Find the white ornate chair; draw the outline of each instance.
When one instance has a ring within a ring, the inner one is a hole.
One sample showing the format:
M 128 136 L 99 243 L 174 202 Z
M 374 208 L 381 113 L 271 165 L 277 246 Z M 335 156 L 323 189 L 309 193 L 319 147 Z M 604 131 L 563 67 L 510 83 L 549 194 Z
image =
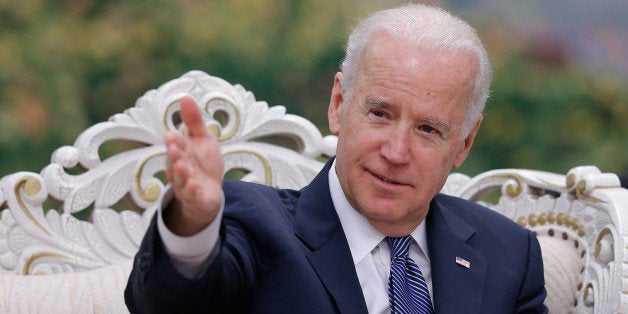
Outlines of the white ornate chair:
M 163 172 L 165 165 L 163 138 L 167 130 L 181 130 L 178 99 L 189 93 L 198 100 L 208 125 L 219 137 L 227 171 L 237 170 L 244 174 L 242 180 L 255 181 L 278 187 L 298 188 L 306 184 L 324 164 L 321 160 L 334 154 L 336 142 L 335 136 L 323 137 L 318 129 L 306 119 L 285 113 L 285 108 L 258 101 L 242 87 L 198 71 L 192 71 L 147 93 L 131 108 L 89 128 L 79 135 L 74 145 L 61 147 L 54 152 L 50 163 L 40 173 L 18 172 L 0 178 L 0 296 L 0 312 L 37 313 L 41 312 L 84 313 L 88 312 L 109 313 L 125 312 L 123 293 L 133 258 L 149 221 L 165 188 Z M 515 169 L 490 171 L 472 178 L 459 174 L 451 174 L 442 192 L 481 202 L 536 232 L 542 245 L 548 293 L 547 303 L 552 313 L 603 313 L 628 312 L 628 253 L 626 245 L 628 234 L 628 191 L 619 187 L 619 180 L 615 174 L 604 174 L 594 167 L 577 167 L 565 175 Z M 105 156 L 109 142 L 121 142 L 122 151 Z M 285 145 L 268 144 L 268 138 L 286 138 Z M 78 220 L 75 214 L 90 211 L 90 221 Z

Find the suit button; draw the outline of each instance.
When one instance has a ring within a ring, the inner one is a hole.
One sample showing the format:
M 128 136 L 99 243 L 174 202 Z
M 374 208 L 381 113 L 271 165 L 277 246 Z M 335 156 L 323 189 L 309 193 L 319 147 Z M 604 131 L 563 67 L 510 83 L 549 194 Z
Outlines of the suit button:
M 152 266 L 152 261 L 151 254 L 149 253 L 144 253 L 140 256 L 139 261 L 139 267 L 140 271 L 145 272 L 149 270 Z

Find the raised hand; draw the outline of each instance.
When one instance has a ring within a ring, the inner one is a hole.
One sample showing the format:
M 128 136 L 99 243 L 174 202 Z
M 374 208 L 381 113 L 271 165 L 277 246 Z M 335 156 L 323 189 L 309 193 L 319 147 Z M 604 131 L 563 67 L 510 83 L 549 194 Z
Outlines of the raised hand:
M 187 128 L 187 134 L 181 134 L 177 132 L 170 132 L 166 134 L 167 156 L 168 163 L 166 173 L 175 195 L 175 199 L 164 213 L 164 221 L 169 229 L 174 233 L 181 236 L 189 236 L 197 233 L 212 222 L 220 208 L 222 195 L 222 182 L 224 165 L 218 141 L 212 133 L 208 131 L 202 120 L 201 113 L 194 99 L 187 95 L 181 101 L 181 117 Z

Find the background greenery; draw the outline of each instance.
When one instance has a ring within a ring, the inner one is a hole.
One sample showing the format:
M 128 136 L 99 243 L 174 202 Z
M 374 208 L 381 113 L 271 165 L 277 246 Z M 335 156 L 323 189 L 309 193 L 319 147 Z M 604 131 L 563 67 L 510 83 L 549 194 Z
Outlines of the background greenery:
M 305 116 L 314 122 L 327 135 L 326 110 L 330 89 L 343 53 L 342 49 L 350 26 L 358 19 L 383 6 L 384 1 L 316 0 L 153 0 L 149 1 L 41 0 L 0 0 L 0 176 L 20 170 L 38 171 L 49 162 L 51 153 L 59 146 L 71 144 L 83 129 L 129 107 L 145 92 L 190 70 L 197 69 L 242 85 L 270 104 L 287 106 L 289 112 Z M 503 29 L 507 20 L 488 15 L 474 14 L 474 9 L 443 1 L 442 5 L 457 13 L 464 9 L 463 17 L 478 29 L 495 64 L 495 78 L 484 122 L 471 155 L 460 171 L 471 175 L 495 168 L 530 168 L 562 172 L 578 165 L 593 164 L 608 172 L 628 173 L 628 97 L 626 73 L 593 71 L 552 40 L 534 40 L 526 42 Z

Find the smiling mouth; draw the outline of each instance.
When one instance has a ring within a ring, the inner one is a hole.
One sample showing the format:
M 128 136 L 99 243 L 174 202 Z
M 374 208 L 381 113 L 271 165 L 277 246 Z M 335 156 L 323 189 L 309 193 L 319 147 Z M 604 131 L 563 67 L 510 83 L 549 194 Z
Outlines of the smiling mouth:
M 396 185 L 405 185 L 405 184 L 392 180 L 389 179 L 376 174 L 372 172 L 370 172 L 371 174 L 380 180 L 386 183 Z

